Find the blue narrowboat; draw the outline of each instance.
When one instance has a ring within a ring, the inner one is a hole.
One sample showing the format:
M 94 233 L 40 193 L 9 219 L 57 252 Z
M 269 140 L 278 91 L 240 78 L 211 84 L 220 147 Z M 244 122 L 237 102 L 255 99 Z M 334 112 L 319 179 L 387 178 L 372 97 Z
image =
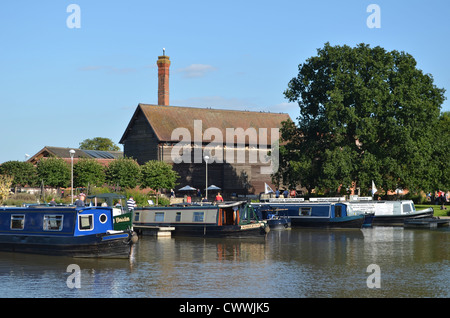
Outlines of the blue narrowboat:
M 303 202 L 301 203 L 268 203 L 252 204 L 255 210 L 260 210 L 267 209 L 269 205 L 272 209 L 277 208 L 279 217 L 288 217 L 291 221 L 292 227 L 306 227 L 329 228 L 362 228 L 366 218 L 364 214 L 354 213 L 349 209 L 347 204 L 343 203 L 323 202 L 318 203 L 312 202 Z
M 132 218 L 128 216 L 121 217 L 113 214 L 113 209 L 109 207 L 86 207 L 82 208 L 66 207 L 38 207 L 0 207 L 0 251 L 81 257 L 126 258 L 130 257 L 132 245 L 136 242 L 137 236 L 132 230 Z M 117 219 L 121 222 L 121 228 L 127 221 L 130 225 L 126 230 L 115 230 Z

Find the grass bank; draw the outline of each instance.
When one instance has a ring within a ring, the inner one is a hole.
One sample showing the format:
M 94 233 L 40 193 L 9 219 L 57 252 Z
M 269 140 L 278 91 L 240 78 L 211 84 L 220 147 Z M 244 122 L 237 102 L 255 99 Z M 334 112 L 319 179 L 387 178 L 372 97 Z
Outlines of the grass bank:
M 449 204 L 444 206 L 448 209 L 444 210 L 441 210 L 441 205 L 415 205 L 416 209 L 416 210 L 420 210 L 425 209 L 430 207 L 434 209 L 434 216 L 438 217 L 439 216 L 448 216 L 450 212 L 450 208 Z

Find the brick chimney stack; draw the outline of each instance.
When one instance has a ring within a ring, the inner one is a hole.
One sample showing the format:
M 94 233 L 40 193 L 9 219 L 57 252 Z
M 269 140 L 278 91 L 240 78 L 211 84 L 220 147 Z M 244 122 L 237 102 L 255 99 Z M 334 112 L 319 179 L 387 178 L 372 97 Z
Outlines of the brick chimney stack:
M 165 49 L 163 49 L 163 56 L 159 56 L 157 61 L 158 69 L 158 105 L 162 105 L 167 106 L 169 105 L 169 68 L 171 63 L 169 56 L 165 56 Z

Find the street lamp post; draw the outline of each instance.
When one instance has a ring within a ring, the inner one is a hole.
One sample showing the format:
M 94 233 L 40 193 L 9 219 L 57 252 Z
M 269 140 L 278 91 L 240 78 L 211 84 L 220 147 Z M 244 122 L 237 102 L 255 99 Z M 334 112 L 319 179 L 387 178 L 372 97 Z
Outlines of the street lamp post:
M 70 153 L 71 161 L 71 200 L 72 206 L 74 202 L 73 197 L 73 160 L 75 152 L 76 151 L 72 149 L 68 152 Z
M 210 158 L 209 156 L 205 155 L 204 157 L 206 165 L 206 183 L 205 181 L 206 185 L 206 195 L 205 197 L 207 201 L 208 199 L 208 161 Z

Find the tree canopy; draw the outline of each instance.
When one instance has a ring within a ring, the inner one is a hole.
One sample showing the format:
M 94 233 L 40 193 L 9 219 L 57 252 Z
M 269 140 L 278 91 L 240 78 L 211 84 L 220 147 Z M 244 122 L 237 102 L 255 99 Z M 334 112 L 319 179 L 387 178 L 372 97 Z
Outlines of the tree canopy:
M 106 170 L 106 182 L 112 186 L 117 186 L 125 188 L 135 188 L 139 183 L 141 173 L 139 164 L 134 160 L 130 158 L 122 158 L 114 160 L 110 163 Z
M 39 161 L 36 166 L 39 181 L 43 180 L 44 186 L 59 187 L 65 187 L 70 184 L 71 176 L 71 170 L 70 165 L 61 158 L 51 157 L 47 158 L 44 158 Z
M 103 166 L 99 162 L 94 159 L 89 158 L 81 158 L 78 162 L 74 164 L 73 170 L 74 176 L 74 187 L 102 186 L 105 181 L 105 170 Z
M 366 44 L 360 44 L 353 48 L 348 46 L 332 46 L 327 42 L 316 56 L 310 58 L 298 67 L 299 74 L 290 81 L 284 95 L 289 101 L 298 103 L 300 110 L 298 125 L 285 121 L 281 130 L 280 168 L 274 179 L 290 185 L 303 185 L 310 191 L 316 187 L 320 187 L 335 190 L 341 185 L 347 187 L 355 185 L 363 189 L 370 189 L 371 180 L 385 190 L 401 188 L 433 190 L 443 181 L 441 160 L 449 160 L 435 155 L 442 154 L 443 142 L 439 144 L 436 139 L 443 138 L 449 139 L 448 132 L 439 131 L 440 112 L 445 90 L 434 85 L 432 76 L 419 70 L 415 60 L 408 52 L 388 51 L 378 46 L 373 48 Z M 447 176 L 446 186 L 450 187 Z M 440 180 L 436 180 L 435 176 L 441 176 Z
M 163 189 L 169 189 L 174 188 L 177 183 L 176 182 L 179 176 L 177 172 L 175 172 L 170 164 L 160 161 L 155 160 L 151 160 L 146 162 L 141 168 L 141 181 L 140 188 L 151 188 L 155 190 Z
M 27 185 L 32 186 L 36 184 L 37 178 L 37 172 L 36 168 L 32 163 L 21 161 L 8 161 L 0 165 L 0 174 L 7 175 L 13 177 L 12 186 L 16 187 L 19 186 L 25 186 Z
M 99 137 L 95 137 L 95 138 L 83 140 L 79 145 L 80 149 L 89 150 L 110 151 L 120 151 L 120 149 L 111 139 L 107 138 Z

